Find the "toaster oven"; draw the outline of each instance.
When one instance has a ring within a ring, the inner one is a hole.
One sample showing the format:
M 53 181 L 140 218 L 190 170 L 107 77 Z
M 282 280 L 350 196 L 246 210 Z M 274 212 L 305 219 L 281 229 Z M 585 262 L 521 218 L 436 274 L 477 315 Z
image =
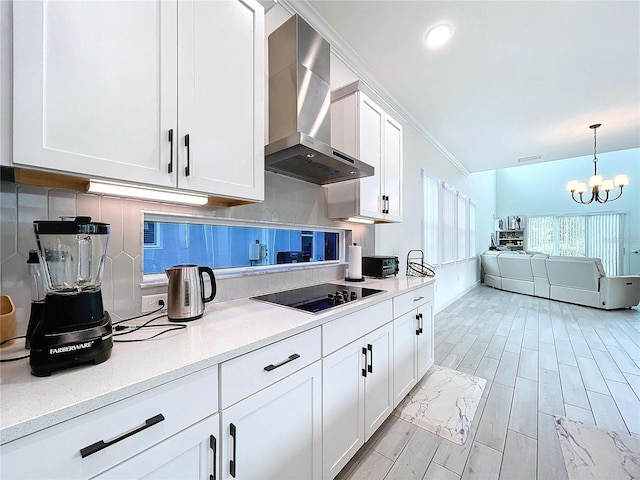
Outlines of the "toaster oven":
M 363 275 L 371 277 L 381 278 L 398 275 L 399 270 L 399 261 L 397 256 L 362 256 L 362 271 Z

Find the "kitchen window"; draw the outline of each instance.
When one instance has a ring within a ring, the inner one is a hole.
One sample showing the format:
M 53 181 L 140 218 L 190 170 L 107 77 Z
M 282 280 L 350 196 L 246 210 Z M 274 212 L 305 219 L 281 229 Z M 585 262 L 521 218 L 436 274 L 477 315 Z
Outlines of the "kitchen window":
M 233 221 L 219 218 L 197 218 L 151 213 L 145 213 L 143 224 L 143 274 L 146 281 L 154 281 L 153 275 L 164 275 L 165 269 L 178 264 L 194 264 L 210 266 L 219 274 L 242 274 L 257 270 L 280 269 L 305 266 L 316 266 L 339 263 L 343 257 L 345 231 L 329 228 Z

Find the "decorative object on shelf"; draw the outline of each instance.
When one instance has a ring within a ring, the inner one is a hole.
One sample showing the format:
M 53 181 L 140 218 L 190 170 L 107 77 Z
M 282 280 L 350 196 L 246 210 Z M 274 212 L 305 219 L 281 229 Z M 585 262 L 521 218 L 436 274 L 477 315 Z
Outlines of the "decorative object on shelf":
M 435 277 L 435 270 L 433 266 L 424 262 L 424 252 L 421 250 L 410 250 L 407 255 L 406 268 L 406 276 L 429 277 Z M 493 237 L 492 242 L 493 244 Z
M 500 230 L 504 230 L 504 221 L 501 217 L 499 220 L 498 218 L 497 229 Z
M 576 180 L 571 180 L 567 183 L 566 190 L 570 192 L 573 200 L 577 203 L 585 204 L 586 205 L 592 203 L 594 200 L 599 203 L 605 203 L 609 201 L 617 200 L 622 194 L 623 187 L 629 184 L 628 176 L 625 174 L 620 174 L 615 176 L 614 180 L 603 180 L 602 175 L 597 174 L 597 164 L 598 160 L 596 155 L 597 151 L 596 131 L 602 124 L 595 124 L 588 127 L 594 130 L 594 155 L 593 159 L 594 169 L 594 174 L 590 177 L 589 186 L 592 190 L 591 198 L 587 200 L 583 199 L 583 195 L 587 190 L 586 182 L 579 182 Z M 614 186 L 620 187 L 620 190 L 617 196 L 613 198 L 609 198 L 610 191 L 614 189 Z M 575 198 L 575 193 L 579 193 L 579 200 Z M 601 194 L 604 190 L 604 195 Z

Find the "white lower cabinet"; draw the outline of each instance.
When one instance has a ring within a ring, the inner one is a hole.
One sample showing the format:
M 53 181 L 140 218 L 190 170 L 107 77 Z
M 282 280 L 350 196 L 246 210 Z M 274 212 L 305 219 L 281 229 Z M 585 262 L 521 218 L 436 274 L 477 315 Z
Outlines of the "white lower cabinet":
M 100 480 L 139 479 L 173 479 L 214 480 L 219 478 L 219 459 L 218 449 L 219 415 L 215 414 L 193 426 L 177 434 L 121 464 L 96 477 Z
M 222 411 L 222 443 L 222 478 L 252 479 L 320 479 L 322 474 L 321 387 L 321 362 L 317 361 L 310 365 Z
M 393 409 L 393 326 L 390 322 L 327 356 L 323 360 L 323 478 L 330 479 L 334 477 L 357 451 L 371 436 L 390 414 Z
M 394 315 L 394 346 L 393 350 L 394 378 L 393 384 L 394 398 L 393 403 L 395 408 L 400 402 L 426 373 L 433 364 L 434 360 L 433 303 L 433 286 L 430 285 L 399 296 L 393 299 Z
M 16 479 L 78 479 L 91 478 L 119 466 L 118 474 L 108 474 L 109 478 L 139 478 L 156 471 L 173 472 L 176 464 L 190 472 L 201 472 L 207 466 L 207 475 L 213 473 L 205 454 L 196 455 L 187 453 L 194 448 L 200 453 L 212 435 L 218 436 L 219 427 L 215 419 L 218 408 L 218 367 L 215 366 L 186 376 L 16 440 L 2 445 L 2 458 L 0 462 L 0 476 L 3 480 Z M 202 478 L 201 473 L 193 476 L 180 475 L 180 478 Z M 197 435 L 189 428 L 196 425 Z M 163 451 L 162 455 L 151 453 L 153 451 Z

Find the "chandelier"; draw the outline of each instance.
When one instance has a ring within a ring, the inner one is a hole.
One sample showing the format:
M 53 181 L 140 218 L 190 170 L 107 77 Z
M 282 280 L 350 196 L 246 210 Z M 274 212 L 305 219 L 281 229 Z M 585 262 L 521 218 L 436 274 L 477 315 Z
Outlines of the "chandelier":
M 595 201 L 599 203 L 605 203 L 609 201 L 617 200 L 622 194 L 623 187 L 629 184 L 628 176 L 625 174 L 616 175 L 614 180 L 603 180 L 602 175 L 597 174 L 597 164 L 598 160 L 596 154 L 597 150 L 596 145 L 596 131 L 602 124 L 595 124 L 588 127 L 594 130 L 594 155 L 593 159 L 594 169 L 594 174 L 590 177 L 589 186 L 591 189 L 591 196 L 588 200 L 582 197 L 587 190 L 587 186 L 585 182 L 579 182 L 576 180 L 572 180 L 567 183 L 566 190 L 570 192 L 573 200 L 578 203 L 587 205 Z M 610 193 L 616 186 L 620 188 L 618 195 L 613 198 L 609 198 Z M 579 194 L 579 199 L 576 199 L 575 193 Z

